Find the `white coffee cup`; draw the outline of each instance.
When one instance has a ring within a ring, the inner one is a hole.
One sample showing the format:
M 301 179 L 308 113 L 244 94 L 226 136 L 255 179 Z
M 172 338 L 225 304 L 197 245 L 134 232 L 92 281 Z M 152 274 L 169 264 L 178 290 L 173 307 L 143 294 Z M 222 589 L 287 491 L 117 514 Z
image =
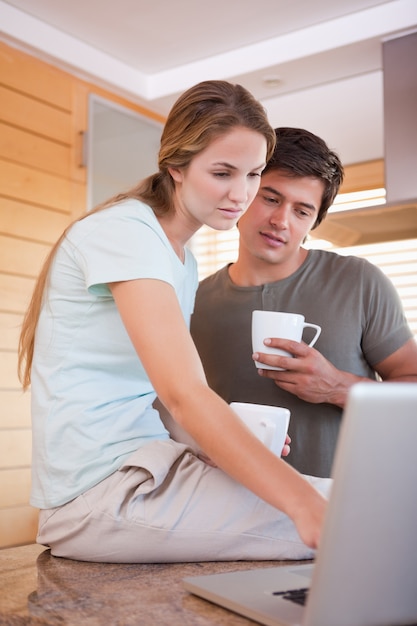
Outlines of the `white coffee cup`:
M 313 346 L 319 337 L 321 332 L 321 327 L 315 324 L 305 322 L 305 318 L 302 314 L 271 311 L 255 310 L 252 314 L 252 342 L 253 352 L 260 352 L 291 357 L 291 354 L 283 350 L 266 346 L 263 341 L 267 338 L 282 338 L 300 342 L 305 328 L 315 328 L 315 335 L 308 345 Z M 281 370 L 284 368 L 270 366 L 259 362 L 255 362 L 256 368 L 275 370 Z
M 237 402 L 233 402 L 229 405 L 251 431 L 257 437 L 273 452 L 278 456 L 280 456 L 285 443 L 287 433 L 290 419 L 290 411 L 286 408 L 274 406 Z

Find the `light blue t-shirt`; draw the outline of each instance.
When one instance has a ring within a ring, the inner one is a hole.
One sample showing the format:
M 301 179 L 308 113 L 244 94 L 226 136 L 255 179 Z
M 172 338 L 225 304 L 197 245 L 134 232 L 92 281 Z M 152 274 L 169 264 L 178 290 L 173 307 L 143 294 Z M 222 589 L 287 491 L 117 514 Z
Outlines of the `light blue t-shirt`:
M 155 392 L 126 332 L 107 283 L 143 278 L 162 280 L 173 285 L 188 326 L 198 281 L 196 262 L 190 251 L 186 248 L 184 265 L 179 260 L 151 208 L 136 200 L 129 200 L 91 215 L 72 226 L 58 250 L 53 263 L 37 329 L 32 374 L 32 404 L 33 448 L 31 505 L 40 508 L 51 508 L 70 501 L 118 469 L 126 458 L 139 447 L 154 439 L 167 439 L 168 434 L 152 404 L 155 398 Z

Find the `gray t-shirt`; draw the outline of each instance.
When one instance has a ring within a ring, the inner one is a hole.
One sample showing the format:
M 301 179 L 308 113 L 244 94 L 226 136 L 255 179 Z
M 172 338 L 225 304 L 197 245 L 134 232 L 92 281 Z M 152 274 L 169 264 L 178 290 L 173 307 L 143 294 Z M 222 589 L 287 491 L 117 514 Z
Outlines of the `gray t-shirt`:
M 291 452 L 287 461 L 302 473 L 326 477 L 330 474 L 343 410 L 333 405 L 308 403 L 281 389 L 271 380 L 260 377 L 252 360 L 251 331 L 252 310 L 258 309 L 302 313 L 307 321 L 322 326 L 322 332 L 314 347 L 340 370 L 375 379 L 374 367 L 402 346 L 412 337 L 398 294 L 389 279 L 375 266 L 364 259 L 318 250 L 310 250 L 304 263 L 295 273 L 285 279 L 255 287 L 238 287 L 230 280 L 227 266 L 201 282 L 197 293 L 194 312 L 191 321 L 191 331 L 202 360 L 210 386 L 228 402 L 237 401 L 276 405 L 289 408 L 291 412 L 289 433 L 292 439 Z M 304 339 L 309 337 L 306 329 Z

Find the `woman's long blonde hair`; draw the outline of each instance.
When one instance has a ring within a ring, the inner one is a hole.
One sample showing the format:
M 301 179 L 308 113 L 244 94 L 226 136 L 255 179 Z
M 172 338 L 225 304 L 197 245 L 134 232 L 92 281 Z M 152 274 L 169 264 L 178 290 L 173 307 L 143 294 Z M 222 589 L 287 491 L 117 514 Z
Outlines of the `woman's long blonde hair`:
M 234 85 L 226 81 L 203 81 L 185 92 L 176 102 L 170 112 L 162 133 L 158 158 L 158 172 L 141 181 L 133 188 L 123 193 L 118 194 L 95 208 L 92 212 L 96 212 L 130 198 L 141 200 L 150 206 L 158 217 L 174 210 L 173 200 L 174 184 L 167 168 L 186 169 L 193 157 L 202 151 L 216 138 L 228 132 L 235 127 L 244 127 L 260 133 L 265 137 L 267 144 L 267 160 L 272 156 L 276 140 L 275 133 L 268 121 L 264 108 L 242 85 Z M 57 249 L 74 222 L 72 222 L 65 230 L 50 252 L 42 268 L 35 285 L 31 300 L 23 321 L 19 342 L 18 365 L 19 378 L 24 390 L 29 387 L 31 380 L 31 370 L 34 352 L 35 334 L 51 265 Z M 74 221 L 87 218 L 89 213 Z

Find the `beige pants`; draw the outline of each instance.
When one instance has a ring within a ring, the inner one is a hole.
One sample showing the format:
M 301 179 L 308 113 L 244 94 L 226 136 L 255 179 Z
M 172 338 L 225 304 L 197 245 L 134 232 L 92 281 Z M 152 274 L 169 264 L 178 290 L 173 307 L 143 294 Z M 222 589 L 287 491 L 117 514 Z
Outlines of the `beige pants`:
M 131 455 L 119 470 L 74 500 L 60 507 L 41 511 L 37 542 L 50 547 L 53 555 L 86 561 L 147 563 L 234 560 L 307 559 L 313 557 L 313 552 L 302 543 L 292 521 L 285 515 L 262 501 L 219 469 L 207 465 L 194 455 L 185 445 L 170 440 L 153 442 L 141 448 Z M 327 496 L 331 480 L 305 477 Z

